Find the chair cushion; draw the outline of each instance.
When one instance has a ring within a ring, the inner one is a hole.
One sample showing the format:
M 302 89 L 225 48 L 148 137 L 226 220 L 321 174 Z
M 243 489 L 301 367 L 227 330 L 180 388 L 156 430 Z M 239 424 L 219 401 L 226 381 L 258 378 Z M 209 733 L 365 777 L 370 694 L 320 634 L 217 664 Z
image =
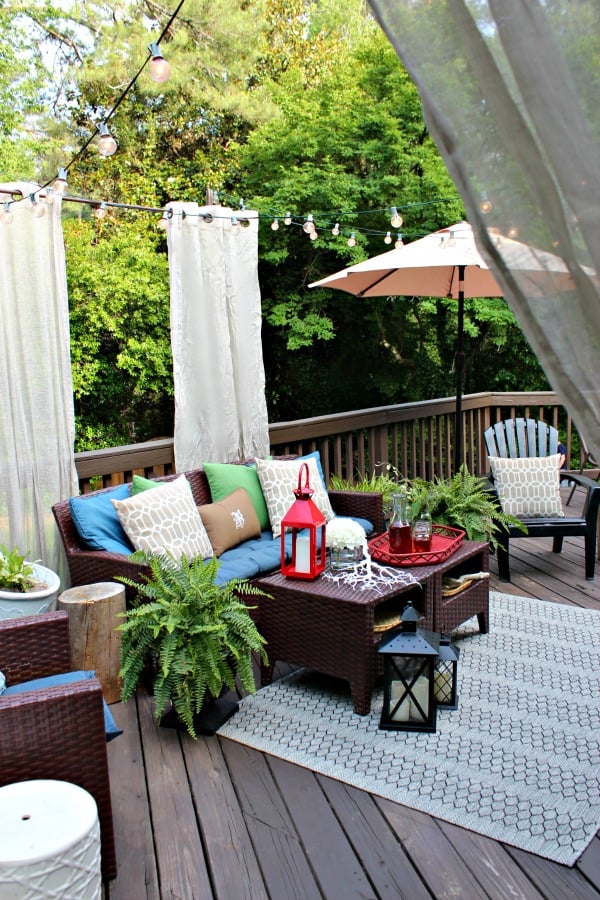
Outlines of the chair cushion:
M 554 517 L 564 517 L 560 493 L 560 454 L 555 454 L 545 457 L 508 458 L 490 457 L 489 460 L 494 482 L 503 511 L 517 517 L 543 518 Z
M 215 463 L 207 462 L 202 465 L 209 484 L 212 501 L 216 502 L 225 499 L 235 490 L 243 487 L 249 495 L 257 515 L 261 530 L 269 528 L 269 517 L 265 501 L 255 465 L 247 465 L 231 463 Z
M 243 488 L 239 488 L 222 500 L 209 504 L 202 505 L 198 507 L 199 512 L 209 537 L 215 556 L 220 556 L 227 549 L 234 547 L 251 538 L 260 537 L 261 531 L 257 515 L 248 492 Z
M 15 684 L 7 688 L 2 694 L 2 698 L 32 691 L 46 689 L 50 687 L 65 685 L 84 680 L 95 678 L 95 672 L 91 670 L 86 671 L 80 670 L 57 674 Z M 108 742 L 124 733 L 116 724 L 109 708 L 105 701 L 103 701 L 106 741 Z
M 126 499 L 112 501 L 125 531 L 136 549 L 157 553 L 170 553 L 178 559 L 184 554 L 189 560 L 199 556 L 207 558 L 213 555 L 211 543 L 193 498 L 191 486 L 183 474 L 171 482 L 160 484 L 160 490 L 148 490 Z
M 84 546 L 88 549 L 99 550 L 128 555 L 132 553 L 134 548 L 123 528 L 111 501 L 124 499 L 130 497 L 130 488 L 129 484 L 123 484 L 111 490 L 95 494 L 72 497 L 69 502 L 72 520 Z
M 297 488 L 300 469 L 303 464 L 308 465 L 309 475 L 309 483 L 314 492 L 311 499 L 319 509 L 327 521 L 331 520 L 335 514 L 332 508 L 326 488 L 319 473 L 315 458 L 312 456 L 304 460 L 300 458 L 292 460 L 273 460 L 255 459 L 258 475 L 268 510 L 270 523 L 274 538 L 278 538 L 281 532 L 281 521 L 295 501 L 293 490 Z
M 163 485 L 166 482 L 159 482 L 155 480 L 146 478 L 140 475 L 134 474 L 132 479 L 131 490 L 132 497 L 143 492 Z

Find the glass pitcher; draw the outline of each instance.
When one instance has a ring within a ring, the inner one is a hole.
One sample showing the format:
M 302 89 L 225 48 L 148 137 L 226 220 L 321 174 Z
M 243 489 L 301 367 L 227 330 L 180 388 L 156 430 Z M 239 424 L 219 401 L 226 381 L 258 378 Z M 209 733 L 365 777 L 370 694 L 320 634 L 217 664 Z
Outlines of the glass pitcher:
M 408 498 L 403 494 L 398 493 L 393 495 L 391 499 L 392 505 L 392 510 L 390 523 L 388 533 L 390 552 L 393 554 L 405 554 L 413 552 L 409 506 Z

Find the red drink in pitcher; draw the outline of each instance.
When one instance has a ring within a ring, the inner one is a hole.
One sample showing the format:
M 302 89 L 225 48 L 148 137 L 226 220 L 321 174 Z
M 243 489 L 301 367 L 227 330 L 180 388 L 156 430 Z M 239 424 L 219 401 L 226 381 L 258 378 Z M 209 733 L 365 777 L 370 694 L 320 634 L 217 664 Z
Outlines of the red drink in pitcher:
M 390 552 L 394 554 L 409 554 L 413 552 L 411 529 L 410 524 L 394 524 L 392 523 L 389 528 L 388 533 Z

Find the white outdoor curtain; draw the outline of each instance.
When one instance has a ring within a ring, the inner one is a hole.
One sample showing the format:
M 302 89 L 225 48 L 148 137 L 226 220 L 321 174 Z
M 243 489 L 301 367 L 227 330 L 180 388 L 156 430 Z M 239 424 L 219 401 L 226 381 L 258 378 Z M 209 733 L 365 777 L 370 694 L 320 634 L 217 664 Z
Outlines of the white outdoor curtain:
M 261 335 L 261 307 L 258 277 L 258 214 L 253 211 L 236 212 L 219 206 L 200 207 L 194 203 L 171 203 L 172 214 L 168 227 L 171 309 L 171 333 L 174 374 L 175 406 L 174 446 L 177 472 L 200 467 L 205 461 L 224 462 L 268 454 L 269 441 Z M 232 216 L 249 223 L 232 225 Z
M 0 201 L 9 200 L 13 189 L 21 190 L 25 198 L 10 206 L 14 219 L 10 224 L 0 223 L 0 421 L 1 445 L 0 486 L 0 541 L 11 548 L 16 546 L 31 559 L 38 559 L 57 572 L 66 584 L 66 568 L 61 543 L 51 511 L 53 503 L 79 492 L 74 457 L 74 410 L 71 372 L 66 274 L 60 197 L 51 195 L 51 201 L 40 199 L 46 214 L 40 218 L 32 217 L 30 196 L 39 185 L 24 183 L 0 184 Z
M 463 199 L 482 254 L 494 271 L 509 303 L 551 383 L 596 457 L 600 454 L 600 276 L 600 111 L 600 8 L 597 0 L 557 0 L 541 3 L 536 0 L 370 0 L 371 6 L 419 90 L 427 123 Z M 517 237 L 519 241 L 561 256 L 573 277 L 571 285 L 549 274 L 544 292 L 533 294 L 503 252 L 502 235 Z M 497 228 L 497 238 L 486 231 Z

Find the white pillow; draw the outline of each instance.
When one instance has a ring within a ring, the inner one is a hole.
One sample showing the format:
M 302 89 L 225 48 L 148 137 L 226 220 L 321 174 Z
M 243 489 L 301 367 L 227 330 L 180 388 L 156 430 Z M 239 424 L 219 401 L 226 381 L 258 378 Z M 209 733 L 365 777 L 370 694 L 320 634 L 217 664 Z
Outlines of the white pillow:
M 292 460 L 267 460 L 256 458 L 255 462 L 259 479 L 267 507 L 274 539 L 281 535 L 281 521 L 297 498 L 292 491 L 298 487 L 298 478 L 301 467 L 305 462 L 308 466 L 310 486 L 314 492 L 311 499 L 323 514 L 327 522 L 335 517 L 327 491 L 318 471 L 315 458 Z
M 178 560 L 183 554 L 189 560 L 201 555 L 205 559 L 213 556 L 213 548 L 195 503 L 189 482 L 183 474 L 171 482 L 167 482 L 152 490 L 148 490 L 122 500 L 112 500 L 123 528 L 136 549 L 157 553 L 171 552 Z
M 560 453 L 545 457 L 510 458 L 490 457 L 489 461 L 495 484 L 503 511 L 514 516 L 536 518 L 564 517 L 560 493 Z

